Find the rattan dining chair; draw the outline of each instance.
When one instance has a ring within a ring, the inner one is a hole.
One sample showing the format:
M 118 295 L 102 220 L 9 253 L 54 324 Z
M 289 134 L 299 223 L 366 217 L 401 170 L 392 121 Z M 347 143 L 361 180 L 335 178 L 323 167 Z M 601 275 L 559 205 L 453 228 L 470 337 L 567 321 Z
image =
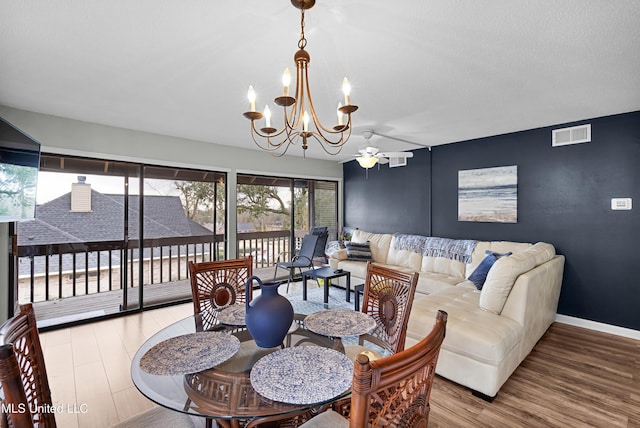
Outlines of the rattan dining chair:
M 55 412 L 46 410 L 53 408 L 51 393 L 49 386 L 45 363 L 32 304 L 20 305 L 19 313 L 5 322 L 0 328 L 0 383 L 2 387 L 2 398 L 3 409 L 13 409 L 13 412 L 4 412 L 9 426 L 24 428 L 34 427 L 56 428 Z M 159 407 L 154 408 L 124 421 L 113 428 L 122 428 L 168 426 L 185 428 L 194 426 L 193 421 L 184 414 Z
M 406 338 L 406 332 L 418 279 L 418 273 L 408 273 L 395 270 L 369 262 L 367 267 L 362 308 L 362 312 L 367 314 L 374 318 L 376 325 L 372 332 L 359 336 L 359 344 L 345 346 L 345 350 L 350 359 L 355 360 L 357 354 L 364 352 L 368 355 L 370 359 L 378 358 L 384 354 L 394 354 L 404 349 Z M 383 353 L 375 352 L 364 346 L 366 341 L 378 346 Z
M 447 313 L 441 310 L 437 314 L 435 323 L 430 333 L 422 340 L 412 347 L 398 353 L 373 361 L 363 354 L 358 355 L 354 365 L 351 399 L 348 406 L 325 411 L 299 427 L 301 428 L 328 427 L 349 427 L 353 428 L 372 427 L 380 427 L 427 428 L 430 409 L 429 401 L 439 353 L 446 332 Z
M 216 325 L 218 312 L 223 309 L 235 303 L 242 303 L 246 301 L 245 289 L 247 281 L 253 274 L 252 256 L 243 258 L 196 263 L 190 261 L 189 266 L 191 289 L 194 308 L 194 312 L 203 325 L 197 327 L 206 330 Z M 247 297 L 251 299 L 251 294 Z

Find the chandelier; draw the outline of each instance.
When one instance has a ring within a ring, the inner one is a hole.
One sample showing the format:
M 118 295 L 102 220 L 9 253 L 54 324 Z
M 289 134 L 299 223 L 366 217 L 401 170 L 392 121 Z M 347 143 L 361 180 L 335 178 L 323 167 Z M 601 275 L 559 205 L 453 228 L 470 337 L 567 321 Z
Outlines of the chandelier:
M 251 136 L 257 146 L 275 156 L 283 156 L 290 146 L 300 142 L 305 155 L 309 142 L 315 140 L 330 155 L 338 154 L 351 135 L 351 113 L 356 111 L 359 107 L 350 103 L 350 84 L 346 77 L 343 81 L 344 105 L 339 103 L 336 111 L 337 115 L 337 124 L 330 128 L 323 125 L 318 118 L 312 99 L 308 77 L 308 68 L 310 61 L 310 55 L 305 49 L 307 42 L 304 32 L 304 25 L 305 11 L 313 7 L 315 0 L 291 0 L 292 5 L 301 10 L 300 37 L 298 44 L 299 49 L 294 56 L 296 67 L 295 97 L 290 96 L 291 73 L 286 69 L 282 78 L 283 94 L 273 99 L 276 105 L 283 107 L 284 124 L 281 130 L 271 126 L 271 110 L 266 106 L 263 113 L 256 111 L 256 95 L 253 86 L 249 86 L 248 97 L 251 109 L 243 115 L 251 121 Z M 264 126 L 260 127 L 255 122 L 265 119 Z

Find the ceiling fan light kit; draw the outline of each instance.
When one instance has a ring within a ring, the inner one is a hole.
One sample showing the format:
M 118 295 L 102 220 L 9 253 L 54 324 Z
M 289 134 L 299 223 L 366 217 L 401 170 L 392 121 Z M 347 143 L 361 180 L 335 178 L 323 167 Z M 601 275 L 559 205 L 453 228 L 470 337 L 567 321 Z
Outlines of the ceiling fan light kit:
M 271 111 L 267 105 L 263 113 L 256 111 L 256 95 L 253 86 L 249 86 L 248 97 L 251 109 L 243 115 L 251 121 L 251 135 L 254 142 L 258 147 L 276 156 L 281 156 L 285 154 L 290 146 L 300 141 L 304 154 L 308 147 L 309 140 L 316 140 L 329 155 L 337 155 L 351 135 L 352 122 L 351 115 L 359 107 L 351 104 L 350 95 L 351 88 L 346 76 L 343 81 L 344 105 L 339 103 L 336 111 L 337 117 L 337 124 L 330 128 L 323 125 L 318 118 L 312 100 L 308 76 L 308 66 L 310 62 L 310 55 L 305 49 L 307 42 L 304 32 L 304 23 L 305 11 L 314 6 L 316 0 L 291 0 L 292 5 L 301 10 L 300 38 L 298 42 L 298 50 L 294 56 L 296 68 L 295 97 L 289 96 L 291 78 L 290 69 L 286 69 L 282 79 L 283 89 L 283 94 L 273 99 L 276 105 L 283 107 L 284 126 L 279 130 L 271 126 Z M 258 128 L 255 122 L 265 118 L 265 126 Z
M 367 169 L 367 170 L 378 164 L 388 163 L 390 168 L 403 166 L 407 166 L 407 158 L 413 157 L 413 152 L 380 152 L 378 148 L 369 145 L 372 136 L 376 135 L 401 141 L 411 144 L 418 145 L 417 143 L 409 142 L 395 137 L 391 137 L 369 130 L 363 132 L 362 135 L 367 142 L 367 146 L 363 149 L 359 150 L 360 155 L 356 155 L 356 160 L 361 167 Z
M 356 158 L 356 160 L 362 168 L 368 169 L 373 167 L 374 166 L 378 163 L 378 158 L 374 156 L 360 156 Z

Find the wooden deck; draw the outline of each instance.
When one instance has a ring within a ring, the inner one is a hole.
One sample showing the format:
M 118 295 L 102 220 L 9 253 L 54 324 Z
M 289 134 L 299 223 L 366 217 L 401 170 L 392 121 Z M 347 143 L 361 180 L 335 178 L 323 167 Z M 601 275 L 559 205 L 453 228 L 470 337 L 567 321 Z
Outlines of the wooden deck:
M 95 294 L 85 295 L 43 302 L 35 302 L 34 306 L 39 328 L 49 329 L 59 325 L 75 323 L 94 318 L 117 314 L 123 312 L 123 290 L 115 290 Z M 143 289 L 143 307 L 156 306 L 176 302 L 186 302 L 191 300 L 191 291 L 189 279 L 178 281 L 147 285 Z M 127 310 L 133 310 L 138 309 L 138 287 L 132 287 L 128 289 Z M 267 279 L 272 279 L 274 274 L 274 267 L 254 269 L 254 275 Z M 278 274 L 286 275 L 287 271 L 280 269 Z M 279 279 L 286 279 L 286 276 L 279 275 Z

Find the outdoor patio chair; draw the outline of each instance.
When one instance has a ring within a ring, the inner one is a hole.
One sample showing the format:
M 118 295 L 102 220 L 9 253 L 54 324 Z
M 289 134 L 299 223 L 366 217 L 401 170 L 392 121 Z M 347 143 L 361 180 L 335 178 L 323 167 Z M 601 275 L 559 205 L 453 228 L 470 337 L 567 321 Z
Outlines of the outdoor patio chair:
M 427 427 L 430 409 L 429 401 L 439 353 L 446 331 L 447 313 L 441 310 L 437 313 L 435 323 L 430 333 L 422 340 L 411 348 L 375 361 L 370 361 L 366 355 L 360 353 L 354 363 L 354 368 L 351 397 L 346 406 L 334 406 L 336 410 L 327 410 L 300 426 L 300 428 L 331 427 Z
M 291 257 L 286 261 L 281 261 L 288 253 L 285 252 L 280 254 L 276 262 L 276 266 L 273 279 L 275 280 L 277 276 L 277 272 L 279 267 L 288 269 L 289 271 L 287 286 L 287 293 L 289 290 L 289 286 L 294 277 L 296 267 L 301 275 L 303 269 L 309 269 L 313 268 L 313 259 L 319 237 L 318 235 L 308 234 L 303 237 L 300 249 Z
M 55 412 L 50 411 L 53 405 L 45 364 L 34 311 L 31 304 L 20 305 L 19 313 L 5 322 L 0 328 L 0 383 L 2 387 L 3 408 L 16 409 L 12 412 L 3 412 L 2 416 L 7 418 L 10 426 L 24 428 L 37 427 L 56 428 Z M 113 428 L 166 426 L 177 427 L 194 427 L 193 421 L 186 415 L 160 407 L 155 407 L 118 424 Z
M 328 227 L 313 227 L 311 234 L 318 236 L 318 240 L 316 244 L 315 249 L 312 259 L 321 258 L 324 264 L 327 260 L 326 261 L 325 249 L 327 244 L 328 236 Z
M 247 279 L 253 275 L 252 256 L 244 258 L 196 263 L 190 261 L 189 266 L 191 289 L 195 315 L 199 315 L 198 320 L 203 324 L 198 329 L 207 330 L 217 324 L 217 316 L 219 311 L 235 303 L 242 303 L 246 301 L 245 288 Z

